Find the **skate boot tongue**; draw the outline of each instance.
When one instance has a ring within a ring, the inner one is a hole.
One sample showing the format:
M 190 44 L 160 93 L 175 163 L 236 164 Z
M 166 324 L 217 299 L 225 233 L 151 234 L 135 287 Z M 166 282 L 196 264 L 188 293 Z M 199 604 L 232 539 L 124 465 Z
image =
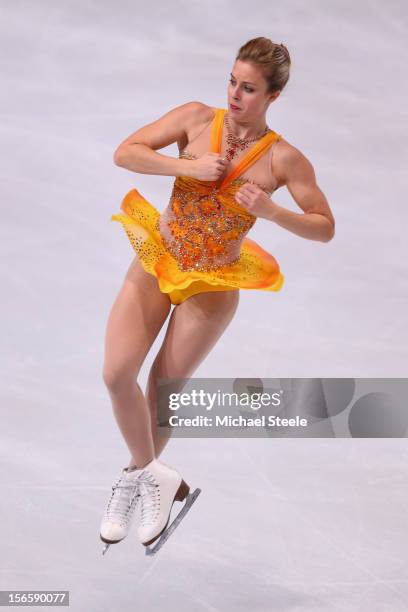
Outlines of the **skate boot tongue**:
M 127 467 L 123 468 L 123 473 L 126 475 L 142 471 L 143 468 L 138 468 L 137 466 L 133 466 L 131 467 Z
M 143 472 L 147 470 L 148 471 L 155 471 L 156 466 L 160 466 L 166 465 L 167 468 L 168 466 L 167 465 L 160 462 L 155 458 L 142 467 L 138 467 L 137 465 L 129 466 L 123 469 L 123 473 L 127 475 L 130 474 L 136 474 L 140 475 Z

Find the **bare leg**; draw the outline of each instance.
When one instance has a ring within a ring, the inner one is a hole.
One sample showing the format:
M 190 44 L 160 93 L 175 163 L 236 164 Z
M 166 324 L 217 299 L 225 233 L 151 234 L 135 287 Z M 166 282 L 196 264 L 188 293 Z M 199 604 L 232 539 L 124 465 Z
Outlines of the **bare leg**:
M 163 343 L 153 363 L 150 371 L 145 395 L 148 403 L 151 415 L 151 428 L 157 458 L 167 443 L 169 438 L 158 434 L 157 425 L 157 402 L 156 391 L 158 378 L 187 378 L 191 376 L 213 347 L 233 318 L 239 302 L 239 290 L 232 290 L 223 292 L 208 292 L 195 295 L 175 307 L 171 315 Z
M 103 378 L 110 395 L 115 417 L 132 457 L 131 462 L 142 467 L 151 461 L 155 455 L 153 438 L 151 432 L 151 417 L 144 395 L 136 379 L 146 356 L 170 312 L 171 304 L 169 297 L 160 292 L 156 279 L 144 270 L 136 256 L 126 275 L 125 279 L 111 310 L 108 320 L 105 339 L 105 356 L 103 372 Z

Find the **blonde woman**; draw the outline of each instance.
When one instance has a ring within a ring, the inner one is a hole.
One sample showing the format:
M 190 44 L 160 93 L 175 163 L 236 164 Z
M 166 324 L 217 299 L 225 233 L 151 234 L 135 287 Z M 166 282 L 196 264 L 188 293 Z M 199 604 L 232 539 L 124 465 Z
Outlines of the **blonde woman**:
M 115 151 L 115 164 L 134 172 L 175 177 L 169 204 L 162 214 L 134 188 L 123 199 L 120 212 L 111 218 L 121 223 L 136 253 L 109 316 L 106 333 L 103 379 L 109 392 L 116 420 L 131 454 L 130 461 L 114 484 L 101 525 L 101 539 L 108 544 L 120 541 L 127 535 L 137 502 L 141 502 L 141 522 L 138 528 L 139 541 L 146 546 L 156 541 L 165 531 L 174 501 L 188 499 L 189 487 L 178 471 L 158 459 L 168 439 L 157 434 L 157 378 L 186 378 L 191 376 L 221 336 L 236 312 L 241 288 L 276 292 L 282 288 L 284 277 L 274 256 L 246 236 L 258 217 L 262 217 L 306 239 L 327 242 L 334 236 L 334 219 L 326 198 L 316 183 L 314 168 L 303 154 L 267 125 L 266 116 L 269 107 L 278 97 L 288 81 L 291 61 L 287 48 L 264 37 L 249 40 L 239 50 L 229 78 L 226 108 L 217 108 L 195 101 L 174 108 L 157 120 L 132 133 Z M 136 379 L 147 354 L 169 315 L 173 305 L 164 340 L 151 367 L 145 395 Z M 280 206 L 271 199 L 271 194 L 285 185 L 303 213 L 295 213 Z M 176 142 L 180 151 L 178 159 L 156 151 Z

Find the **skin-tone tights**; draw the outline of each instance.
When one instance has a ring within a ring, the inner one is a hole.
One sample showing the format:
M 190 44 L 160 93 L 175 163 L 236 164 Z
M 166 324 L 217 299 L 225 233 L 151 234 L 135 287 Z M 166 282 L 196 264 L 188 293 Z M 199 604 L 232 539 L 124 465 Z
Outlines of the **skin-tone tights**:
M 105 339 L 105 352 L 103 378 L 109 393 L 115 418 L 131 455 L 129 466 L 143 467 L 160 455 L 169 438 L 158 434 L 156 384 L 158 378 L 187 378 L 191 376 L 213 347 L 233 318 L 239 302 L 239 290 L 215 291 L 195 294 L 173 308 L 163 342 L 153 362 L 144 394 L 137 380 L 142 365 L 153 343 L 167 319 L 171 309 L 170 297 L 159 290 L 156 278 L 145 271 L 136 256 L 131 264 L 108 317 Z

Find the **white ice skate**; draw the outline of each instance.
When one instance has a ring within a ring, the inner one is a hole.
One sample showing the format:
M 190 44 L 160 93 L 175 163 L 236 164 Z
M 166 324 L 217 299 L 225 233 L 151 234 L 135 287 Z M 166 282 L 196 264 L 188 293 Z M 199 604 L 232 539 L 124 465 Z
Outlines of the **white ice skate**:
M 102 554 L 105 554 L 111 544 L 117 543 L 122 540 L 127 536 L 139 498 L 138 487 L 138 477 L 142 470 L 127 467 L 122 470 L 122 474 L 112 487 L 112 492 L 109 500 L 101 523 L 100 532 L 100 538 L 105 544 Z
M 155 458 L 141 470 L 138 476 L 141 510 L 141 521 L 137 531 L 139 540 L 146 548 L 146 555 L 154 554 L 162 545 L 182 520 L 201 491 L 197 488 L 191 495 L 189 492 L 190 488 L 175 469 L 161 462 Z M 175 500 L 180 501 L 186 500 L 181 511 L 166 530 L 173 504 Z M 148 546 L 160 538 L 154 547 L 148 549 Z

